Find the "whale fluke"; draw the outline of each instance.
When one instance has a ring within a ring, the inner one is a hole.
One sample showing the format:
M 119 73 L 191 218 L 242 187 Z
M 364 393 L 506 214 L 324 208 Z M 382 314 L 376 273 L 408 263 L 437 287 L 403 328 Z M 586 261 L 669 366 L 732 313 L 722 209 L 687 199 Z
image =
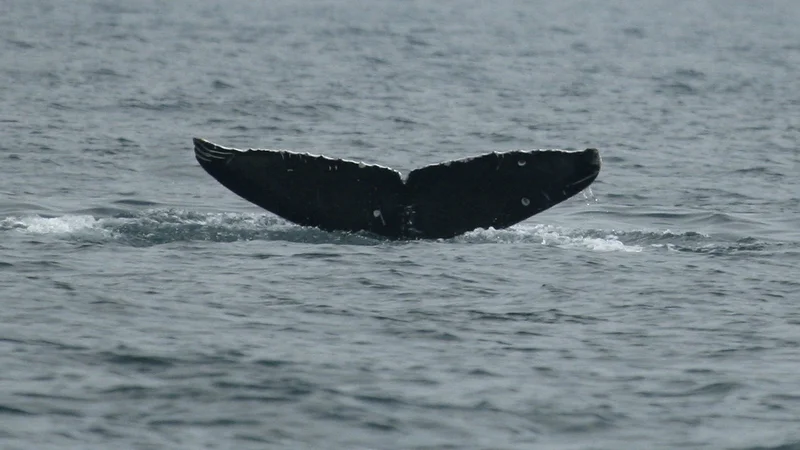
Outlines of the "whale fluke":
M 387 167 L 290 151 L 253 149 L 245 150 L 223 147 L 199 138 L 194 138 L 195 155 L 201 166 L 220 183 L 243 198 L 294 223 L 330 231 L 370 232 L 393 239 L 425 239 L 448 238 L 479 228 L 506 228 L 549 208 L 580 192 L 593 182 L 600 170 L 600 157 L 596 148 L 577 151 L 547 150 L 498 152 L 426 166 L 412 171 L 405 180 L 399 172 Z

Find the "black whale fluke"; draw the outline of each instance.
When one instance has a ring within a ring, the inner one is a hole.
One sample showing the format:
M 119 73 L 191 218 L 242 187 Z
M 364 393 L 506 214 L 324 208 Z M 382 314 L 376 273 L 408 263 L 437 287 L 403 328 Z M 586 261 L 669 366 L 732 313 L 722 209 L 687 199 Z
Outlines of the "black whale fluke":
M 219 146 L 203 139 L 194 138 L 195 156 L 203 168 L 224 186 L 245 199 L 292 222 L 331 231 L 369 232 L 394 239 L 425 239 L 448 238 L 479 228 L 506 228 L 549 208 L 580 192 L 592 183 L 600 171 L 600 157 L 596 148 L 579 151 L 543 150 L 490 153 L 471 158 L 444 162 L 413 170 L 404 181 L 399 172 L 386 167 L 303 153 L 261 149 L 241 150 Z

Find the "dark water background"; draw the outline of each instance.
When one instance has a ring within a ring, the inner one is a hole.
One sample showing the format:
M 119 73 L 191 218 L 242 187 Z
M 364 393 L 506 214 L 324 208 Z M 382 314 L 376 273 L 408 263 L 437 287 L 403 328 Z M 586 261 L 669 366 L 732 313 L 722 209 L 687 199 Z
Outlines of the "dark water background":
M 2 449 L 259 449 L 263 448 L 354 449 L 796 449 L 800 448 L 800 176 L 800 3 L 793 1 L 436 1 L 110 1 L 3 0 L 0 4 L 0 443 Z M 604 169 L 590 191 L 506 231 L 482 230 L 445 241 L 392 242 L 293 226 L 237 198 L 204 173 L 190 152 L 192 135 L 237 147 L 287 148 L 388 165 L 402 170 L 493 150 L 599 147 Z

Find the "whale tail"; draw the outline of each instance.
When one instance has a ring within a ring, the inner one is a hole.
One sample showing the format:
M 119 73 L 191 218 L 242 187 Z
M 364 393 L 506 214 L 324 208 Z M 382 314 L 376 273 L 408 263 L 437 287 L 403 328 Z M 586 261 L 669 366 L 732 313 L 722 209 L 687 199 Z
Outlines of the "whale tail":
M 564 201 L 589 186 L 599 173 L 601 163 L 598 151 L 594 149 L 572 152 L 557 150 L 517 151 L 485 154 L 477 157 L 439 163 L 413 170 L 404 181 L 399 172 L 381 166 L 296 152 L 258 149 L 245 150 L 223 147 L 202 139 L 194 138 L 195 156 L 203 168 L 224 186 L 245 199 L 292 222 L 331 231 L 369 232 L 394 239 L 449 238 L 477 228 L 506 228 Z

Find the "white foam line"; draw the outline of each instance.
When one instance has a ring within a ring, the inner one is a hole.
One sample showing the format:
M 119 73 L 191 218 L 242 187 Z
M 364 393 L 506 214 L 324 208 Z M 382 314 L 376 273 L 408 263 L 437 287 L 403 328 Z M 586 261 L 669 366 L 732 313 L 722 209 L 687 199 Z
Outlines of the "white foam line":
M 33 216 L 27 217 L 9 217 L 3 220 L 3 227 L 15 228 L 19 231 L 35 234 L 66 234 L 88 229 L 94 229 L 99 227 L 99 221 L 92 216 L 86 215 L 77 215 L 75 216 L 64 216 L 52 218 L 46 218 Z
M 633 245 L 625 245 L 616 235 L 608 234 L 604 238 L 591 237 L 580 235 L 580 231 L 573 231 L 569 232 L 559 228 L 542 225 L 538 225 L 531 228 L 531 233 L 540 237 L 543 245 L 553 245 L 565 248 L 574 248 L 578 247 L 587 248 L 594 251 L 605 252 L 621 251 L 624 252 L 640 252 L 643 250 L 641 246 Z
M 643 248 L 637 245 L 627 245 L 620 241 L 616 235 L 609 234 L 602 238 L 592 237 L 581 235 L 579 231 L 568 231 L 556 227 L 544 225 L 525 226 L 518 225 L 510 228 L 501 230 L 489 229 L 481 229 L 466 233 L 465 238 L 479 238 L 497 242 L 530 242 L 532 238 L 539 240 L 542 245 L 564 248 L 584 248 L 599 252 L 629 252 L 633 253 L 642 252 Z

